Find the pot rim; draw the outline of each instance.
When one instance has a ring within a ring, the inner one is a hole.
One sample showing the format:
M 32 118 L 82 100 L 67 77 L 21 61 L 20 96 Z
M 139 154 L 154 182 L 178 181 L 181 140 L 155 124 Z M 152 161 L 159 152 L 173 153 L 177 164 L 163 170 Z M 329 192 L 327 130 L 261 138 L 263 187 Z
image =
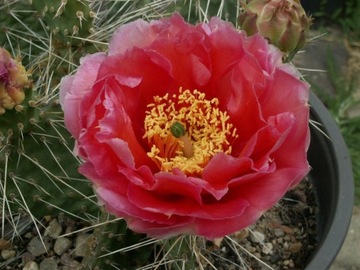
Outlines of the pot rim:
M 337 125 L 327 109 L 316 95 L 310 92 L 310 109 L 311 119 L 321 124 L 320 129 L 327 134 L 328 138 L 318 130 L 312 126 L 311 129 L 311 140 L 314 145 L 310 144 L 309 153 L 309 162 L 313 169 L 310 175 L 313 180 L 318 199 L 320 216 L 318 222 L 319 226 L 318 228 L 319 232 L 318 245 L 307 265 L 305 269 L 310 270 L 328 269 L 329 268 L 339 252 L 345 239 L 351 221 L 354 198 L 354 182 L 351 161 L 345 142 Z M 320 170 L 322 174 L 320 178 L 316 170 Z

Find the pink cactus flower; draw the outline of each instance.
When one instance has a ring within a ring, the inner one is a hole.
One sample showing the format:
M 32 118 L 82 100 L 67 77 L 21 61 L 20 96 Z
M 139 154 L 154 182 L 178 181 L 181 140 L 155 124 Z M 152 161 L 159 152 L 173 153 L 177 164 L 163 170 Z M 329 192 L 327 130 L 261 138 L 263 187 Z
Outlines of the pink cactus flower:
M 201 23 L 195 26 L 186 23 L 180 15 L 175 14 L 168 18 L 147 22 L 138 19 L 117 29 L 110 42 L 108 53 L 98 53 L 84 57 L 76 73 L 61 79 L 60 97 L 65 116 L 65 123 L 76 141 L 75 151 L 84 161 L 78 170 L 91 181 L 99 200 L 109 212 L 126 220 L 131 230 L 159 238 L 182 234 L 200 235 L 210 239 L 227 235 L 251 225 L 266 211 L 270 208 L 291 188 L 301 181 L 308 172 L 307 151 L 309 143 L 309 108 L 308 104 L 309 86 L 300 79 L 300 75 L 292 65 L 282 63 L 282 53 L 258 34 L 248 37 L 229 23 L 213 17 L 209 23 Z

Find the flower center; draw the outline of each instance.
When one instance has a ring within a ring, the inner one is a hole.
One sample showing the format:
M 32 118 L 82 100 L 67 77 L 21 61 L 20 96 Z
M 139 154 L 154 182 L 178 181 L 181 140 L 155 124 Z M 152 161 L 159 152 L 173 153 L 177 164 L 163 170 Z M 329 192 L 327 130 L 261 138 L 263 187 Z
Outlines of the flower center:
M 216 153 L 223 152 L 230 155 L 232 150 L 231 144 L 238 137 L 236 128 L 231 124 L 229 115 L 218 108 L 219 101 L 216 97 L 210 100 L 205 99 L 205 94 L 197 90 L 192 91 L 188 90 L 183 91 L 181 87 L 178 94 L 159 96 L 154 96 L 154 102 L 147 105 L 147 110 L 144 122 L 145 132 L 143 138 L 147 139 L 150 149 L 148 156 L 156 163 L 160 170 L 171 172 L 175 167 L 181 170 L 188 175 L 200 175 L 205 166 Z

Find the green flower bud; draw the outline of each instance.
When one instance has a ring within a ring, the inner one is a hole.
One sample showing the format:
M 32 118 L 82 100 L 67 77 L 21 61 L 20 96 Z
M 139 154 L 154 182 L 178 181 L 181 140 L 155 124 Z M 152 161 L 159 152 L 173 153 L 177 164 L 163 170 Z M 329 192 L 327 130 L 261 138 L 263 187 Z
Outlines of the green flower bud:
M 270 43 L 278 47 L 285 54 L 284 58 L 290 58 L 301 48 L 305 45 L 312 19 L 307 16 L 299 0 L 253 0 L 243 5 L 244 11 L 239 17 L 239 24 L 242 30 L 243 30 L 250 36 L 258 32 L 264 37 L 268 39 Z

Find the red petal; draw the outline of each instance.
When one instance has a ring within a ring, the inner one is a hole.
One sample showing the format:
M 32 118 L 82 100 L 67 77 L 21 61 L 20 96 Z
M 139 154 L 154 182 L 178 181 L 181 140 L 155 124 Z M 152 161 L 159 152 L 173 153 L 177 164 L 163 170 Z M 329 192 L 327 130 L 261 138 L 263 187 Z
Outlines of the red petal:
M 80 126 L 80 114 L 79 110 L 80 104 L 84 96 L 85 95 L 90 92 L 93 85 L 95 81 L 98 70 L 100 65 L 107 56 L 103 53 L 97 53 L 81 58 L 80 62 L 80 66 L 76 74 L 77 75 L 69 75 L 62 78 L 60 85 L 60 102 L 62 106 L 64 113 L 64 118 L 66 126 L 75 138 L 77 139 L 79 135 L 81 127 Z
M 178 224 L 189 223 L 187 222 L 194 219 L 190 217 L 184 217 L 176 216 L 170 217 L 166 215 L 159 213 L 150 212 L 137 207 L 130 202 L 127 197 L 114 192 L 111 190 L 100 187 L 96 187 L 95 191 L 101 202 L 105 204 L 107 210 L 116 215 L 124 217 L 130 220 L 129 221 L 138 219 L 142 221 L 146 221 L 154 223 L 160 223 L 163 227 L 172 226 L 173 224 L 180 225 Z

